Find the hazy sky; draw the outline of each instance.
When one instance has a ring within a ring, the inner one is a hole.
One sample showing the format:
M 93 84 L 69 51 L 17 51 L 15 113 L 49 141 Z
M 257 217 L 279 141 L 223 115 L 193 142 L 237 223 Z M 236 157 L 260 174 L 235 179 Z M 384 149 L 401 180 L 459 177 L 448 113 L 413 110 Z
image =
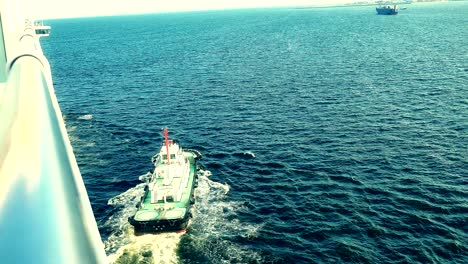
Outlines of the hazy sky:
M 34 1 L 30 0 L 33 13 L 37 18 L 58 18 L 71 17 L 94 16 L 121 14 L 148 13 L 181 11 L 202 10 L 238 8 L 257 7 L 293 6 L 332 5 L 353 2 L 352 0 L 46 0 Z

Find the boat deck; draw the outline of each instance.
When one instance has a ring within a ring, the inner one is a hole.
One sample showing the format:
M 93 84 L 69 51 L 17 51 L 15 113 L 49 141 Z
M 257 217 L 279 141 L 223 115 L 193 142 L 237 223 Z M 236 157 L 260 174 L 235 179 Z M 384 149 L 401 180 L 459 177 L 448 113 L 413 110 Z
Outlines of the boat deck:
M 162 220 L 167 220 L 183 218 L 186 214 L 190 207 L 190 199 L 193 194 L 193 190 L 192 186 L 194 185 L 196 169 L 195 156 L 192 152 L 184 152 L 184 156 L 189 160 L 190 166 L 190 171 L 187 182 L 182 190 L 181 198 L 180 201 L 171 201 L 152 203 L 151 196 L 151 191 L 146 191 L 142 201 L 141 206 L 135 216 L 135 220 L 139 221 Z M 179 186 L 185 178 L 182 177 L 173 177 L 171 186 Z M 155 184 L 162 184 L 163 178 L 158 178 Z

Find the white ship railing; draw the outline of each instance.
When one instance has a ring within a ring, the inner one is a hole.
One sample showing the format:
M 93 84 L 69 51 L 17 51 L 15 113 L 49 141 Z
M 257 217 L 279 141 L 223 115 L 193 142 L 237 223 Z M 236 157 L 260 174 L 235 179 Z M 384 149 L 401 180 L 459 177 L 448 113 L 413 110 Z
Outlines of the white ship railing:
M 81 175 L 76 162 L 53 87 L 49 64 L 42 51 L 32 23 L 24 23 L 22 34 L 15 35 L 13 31 L 9 31 L 12 27 L 4 21 L 14 21 L 8 18 L 8 12 L 2 7 L 0 15 L 1 20 L 0 69 L 0 263 L 106 263 L 106 258 L 104 248 Z

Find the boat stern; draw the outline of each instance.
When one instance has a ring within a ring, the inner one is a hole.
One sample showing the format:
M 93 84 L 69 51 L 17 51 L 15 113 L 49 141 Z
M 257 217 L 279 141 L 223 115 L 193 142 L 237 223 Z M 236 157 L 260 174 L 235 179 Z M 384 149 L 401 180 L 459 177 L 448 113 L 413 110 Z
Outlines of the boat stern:
M 135 216 L 129 217 L 128 220 L 130 224 L 134 227 L 135 233 L 157 233 L 177 231 L 187 228 L 191 216 L 189 212 L 184 218 L 176 219 L 170 219 L 150 220 L 138 221 L 140 220 L 135 220 Z

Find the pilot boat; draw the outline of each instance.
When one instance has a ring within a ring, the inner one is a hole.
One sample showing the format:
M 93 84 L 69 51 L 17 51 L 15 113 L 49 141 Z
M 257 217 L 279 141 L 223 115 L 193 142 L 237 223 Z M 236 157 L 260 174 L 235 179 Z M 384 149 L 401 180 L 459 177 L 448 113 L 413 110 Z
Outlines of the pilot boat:
M 178 142 L 168 139 L 168 129 L 163 130 L 164 138 L 160 150 L 152 159 L 154 165 L 154 169 L 145 186 L 144 193 L 140 201 L 137 205 L 137 210 L 135 214 L 127 219 L 134 228 L 136 233 L 149 233 L 175 231 L 183 230 L 187 228 L 192 215 L 190 211 L 192 206 L 195 202 L 195 195 L 194 191 L 197 186 L 197 173 L 198 169 L 197 162 L 201 158 L 201 154 L 195 150 L 181 148 Z

